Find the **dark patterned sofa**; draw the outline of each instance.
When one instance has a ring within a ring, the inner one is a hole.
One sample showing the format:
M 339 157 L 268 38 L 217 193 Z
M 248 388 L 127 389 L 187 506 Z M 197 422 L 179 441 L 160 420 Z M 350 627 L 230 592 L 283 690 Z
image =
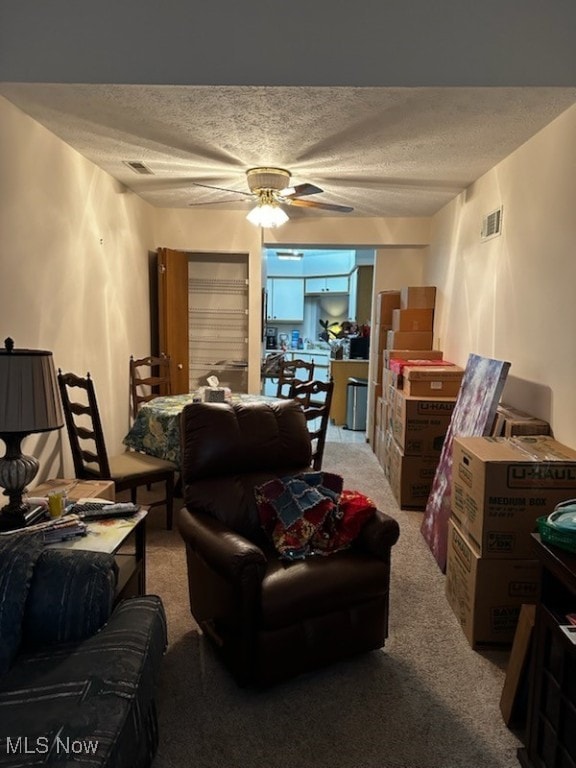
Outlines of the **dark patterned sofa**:
M 166 624 L 163 606 L 157 595 L 130 598 L 113 607 L 116 576 L 114 558 L 108 554 L 44 548 L 34 535 L 27 533 L 0 537 L 0 767 L 84 765 L 88 768 L 143 768 L 151 765 L 158 743 L 157 721 L 154 699 L 161 663 L 166 646 Z

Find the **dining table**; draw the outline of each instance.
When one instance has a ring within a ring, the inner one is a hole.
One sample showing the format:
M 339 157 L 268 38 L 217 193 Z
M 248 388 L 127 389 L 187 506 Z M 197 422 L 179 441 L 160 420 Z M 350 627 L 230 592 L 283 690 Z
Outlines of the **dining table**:
M 140 406 L 130 430 L 124 438 L 122 443 L 128 448 L 170 461 L 180 469 L 181 462 L 180 455 L 180 424 L 182 412 L 185 406 L 194 403 L 202 402 L 201 397 L 196 393 L 158 396 Z M 233 393 L 228 395 L 225 402 L 231 403 L 240 402 L 275 402 L 278 398 L 257 394 Z

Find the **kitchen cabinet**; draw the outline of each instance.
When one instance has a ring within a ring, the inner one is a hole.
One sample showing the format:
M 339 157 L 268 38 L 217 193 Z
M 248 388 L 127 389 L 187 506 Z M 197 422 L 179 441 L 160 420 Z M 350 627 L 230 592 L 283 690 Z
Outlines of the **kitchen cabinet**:
M 356 269 L 350 274 L 349 283 L 349 294 L 348 317 L 351 321 L 357 322 L 357 318 L 358 304 L 357 300 L 358 282 L 358 269 Z
M 361 325 L 370 322 L 372 303 L 373 266 L 368 265 L 364 265 L 357 268 L 350 274 L 349 299 L 349 304 L 348 315 L 349 319 L 354 321 Z
M 348 294 L 349 290 L 349 284 L 348 275 L 339 275 L 341 276 L 311 277 L 305 279 L 305 291 L 307 295 L 312 295 L 328 293 L 338 294 Z
M 267 283 L 267 320 L 270 324 L 275 321 L 294 322 L 304 322 L 304 282 L 302 278 L 268 278 Z

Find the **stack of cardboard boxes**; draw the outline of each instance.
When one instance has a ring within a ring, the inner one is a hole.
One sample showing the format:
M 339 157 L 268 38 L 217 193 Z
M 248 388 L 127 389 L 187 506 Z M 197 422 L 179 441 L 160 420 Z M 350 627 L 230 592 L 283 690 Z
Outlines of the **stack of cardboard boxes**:
M 442 351 L 432 349 L 433 326 L 436 289 L 432 286 L 405 287 L 392 299 L 390 291 L 378 298 L 390 309 L 390 327 L 378 326 L 380 392 L 374 387 L 375 394 L 373 444 L 375 452 L 388 478 L 393 493 L 401 508 L 425 509 L 463 374 L 463 369 L 443 360 Z M 390 306 L 395 299 L 399 306 Z
M 557 503 L 576 497 L 576 452 L 546 435 L 524 435 L 515 437 L 454 437 L 453 449 L 451 504 L 451 518 L 449 522 L 446 579 L 446 596 L 472 648 L 492 644 L 510 644 L 513 639 L 522 603 L 536 602 L 539 585 L 538 563 L 533 557 L 531 538 L 538 517 L 550 514 Z
M 376 300 L 374 325 L 371 329 L 371 336 L 373 340 L 371 344 L 371 355 L 376 350 L 376 357 L 371 368 L 372 373 L 368 389 L 368 413 L 367 438 L 375 453 L 377 453 L 377 431 L 381 426 L 380 422 L 382 417 L 382 397 L 383 385 L 382 381 L 383 361 L 383 353 L 386 348 L 388 331 L 392 329 L 392 314 L 395 309 L 400 309 L 400 290 L 395 290 L 378 292 Z

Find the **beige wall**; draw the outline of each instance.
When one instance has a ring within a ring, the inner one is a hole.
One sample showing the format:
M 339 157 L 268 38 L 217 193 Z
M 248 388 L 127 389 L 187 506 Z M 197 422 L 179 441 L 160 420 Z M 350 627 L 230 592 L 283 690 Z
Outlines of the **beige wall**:
M 342 214 L 333 217 L 323 216 L 317 218 L 306 216 L 292 220 L 277 230 L 266 230 L 265 235 L 265 244 L 271 247 L 278 245 L 292 245 L 302 247 L 322 244 L 328 247 L 351 245 L 376 248 L 390 246 L 418 247 L 429 243 L 431 228 L 431 220 L 427 218 L 372 218 L 350 217 Z
M 464 365 L 469 354 L 474 353 L 510 361 L 511 366 L 503 399 L 549 421 L 558 440 L 576 448 L 576 400 L 574 396 L 576 369 L 573 335 L 576 324 L 576 302 L 573 295 L 576 282 L 576 107 L 573 107 L 480 179 L 435 217 L 432 242 L 424 274 L 426 281 L 439 287 L 435 334 L 447 358 Z M 479 236 L 482 217 L 503 204 L 503 230 L 500 236 L 482 243 Z
M 127 195 L 113 179 L 4 100 L 0 100 L 0 257 L 2 266 L 0 282 L 0 341 L 11 335 L 19 348 L 44 348 L 53 351 L 56 366 L 83 374 L 89 370 L 94 379 L 109 446 L 119 446 L 128 426 L 128 356 L 149 352 L 148 251 L 155 246 L 149 206 L 134 196 Z M 67 438 L 64 430 L 41 439 L 28 437 L 23 449 L 41 458 L 41 476 L 62 471 L 60 445 L 63 440 L 66 472 L 71 470 Z

